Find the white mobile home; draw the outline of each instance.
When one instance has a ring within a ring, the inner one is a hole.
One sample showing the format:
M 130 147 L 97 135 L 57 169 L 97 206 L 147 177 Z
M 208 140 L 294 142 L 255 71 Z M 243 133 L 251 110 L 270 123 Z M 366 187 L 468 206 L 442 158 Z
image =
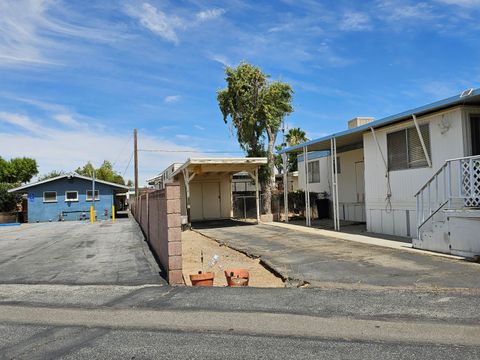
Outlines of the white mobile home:
M 233 218 L 232 183 L 233 175 L 242 172 L 250 176 L 254 182 L 253 191 L 255 191 L 257 220 L 260 218 L 259 197 L 258 168 L 267 163 L 267 158 L 192 158 L 181 164 L 174 164 L 154 178 L 149 180 L 149 184 L 153 185 L 157 188 L 162 188 L 163 184 L 175 181 L 181 183 L 181 211 L 185 224 L 198 221 Z
M 326 137 L 288 148 L 282 152 L 300 152 L 299 181 L 305 190 L 318 192 L 327 191 L 332 201 L 335 229 L 339 229 L 339 219 L 366 221 L 368 231 L 372 232 L 412 237 L 414 247 L 449 253 L 471 256 L 480 254 L 480 154 L 480 89 L 466 91 L 459 95 L 376 121 L 366 120 L 359 126 Z M 327 151 L 316 159 L 314 151 Z M 307 214 L 307 226 L 310 221 Z M 364 208 L 360 213 L 358 207 Z

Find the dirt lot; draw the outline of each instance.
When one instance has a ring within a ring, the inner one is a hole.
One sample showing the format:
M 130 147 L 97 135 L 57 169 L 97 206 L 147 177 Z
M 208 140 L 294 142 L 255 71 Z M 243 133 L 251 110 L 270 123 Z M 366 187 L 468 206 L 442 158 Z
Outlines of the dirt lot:
M 252 259 L 241 253 L 224 246 L 219 245 L 217 242 L 194 231 L 184 231 L 182 235 L 183 273 L 187 285 L 191 285 L 189 274 L 193 274 L 202 269 L 201 260 L 201 255 L 202 249 L 204 256 L 204 266 L 206 271 L 207 265 L 213 255 L 218 255 L 220 258 L 217 265 L 213 268 L 215 275 L 214 286 L 225 286 L 227 285 L 223 270 L 233 267 L 247 269 L 250 274 L 250 281 L 249 286 L 256 287 L 284 287 L 283 281 L 274 275 L 260 264 L 258 259 Z

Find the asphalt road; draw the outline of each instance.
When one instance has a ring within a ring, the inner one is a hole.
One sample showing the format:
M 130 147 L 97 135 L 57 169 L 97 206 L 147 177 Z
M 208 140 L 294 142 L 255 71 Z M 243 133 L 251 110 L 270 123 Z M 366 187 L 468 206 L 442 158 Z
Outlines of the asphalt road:
M 421 287 L 436 288 L 463 288 L 480 289 L 480 264 L 434 256 L 419 252 L 405 251 L 366 244 L 264 224 L 252 224 L 246 225 L 239 222 L 225 222 L 231 226 L 201 225 L 197 227 L 197 231 L 226 245 L 262 260 L 284 278 L 296 283 L 308 282 L 313 286 L 328 286 L 383 287 L 387 286 L 392 287 L 415 288 Z
M 155 284 L 165 283 L 159 275 L 160 270 L 144 240 L 138 225 L 130 219 L 117 219 L 115 223 L 107 222 L 97 222 L 93 224 L 78 222 L 61 222 L 26 224 L 16 227 L 0 227 L 0 283 L 29 284 L 106 284 L 126 285 Z
M 367 359 L 371 358 L 392 359 L 480 359 L 480 290 L 475 288 L 455 289 L 445 288 L 366 287 L 283 288 L 279 289 L 243 288 L 195 288 L 166 286 L 157 274 L 159 270 L 135 223 L 122 219 L 114 225 L 107 223 L 90 224 L 72 223 L 35 224 L 0 232 L 0 359 L 259 359 Z
M 92 289 L 87 286 L 77 287 L 73 290 L 61 285 L 1 285 L 0 290 L 0 358 L 11 359 L 111 359 L 116 358 L 139 359 L 169 358 L 184 359 L 224 358 L 241 359 L 316 359 L 320 358 L 349 359 L 381 358 L 386 359 L 476 359 L 480 357 L 480 297 L 476 294 L 458 292 L 374 291 L 303 289 L 239 289 L 217 288 L 210 289 L 178 288 L 152 285 L 131 287 L 113 286 L 94 286 L 97 296 L 91 297 Z

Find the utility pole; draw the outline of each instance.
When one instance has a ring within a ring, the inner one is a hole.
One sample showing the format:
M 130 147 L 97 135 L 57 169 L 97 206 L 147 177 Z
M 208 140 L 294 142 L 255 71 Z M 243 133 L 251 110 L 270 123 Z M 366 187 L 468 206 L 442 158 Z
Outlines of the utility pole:
M 134 134 L 133 132 L 134 140 L 134 179 L 135 193 L 135 197 L 139 196 L 138 195 L 138 157 L 137 138 L 137 129 L 134 129 Z

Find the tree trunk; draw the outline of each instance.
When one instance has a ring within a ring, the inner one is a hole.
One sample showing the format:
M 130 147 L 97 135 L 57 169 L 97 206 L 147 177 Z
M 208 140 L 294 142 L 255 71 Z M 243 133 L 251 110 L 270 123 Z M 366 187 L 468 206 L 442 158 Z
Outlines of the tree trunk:
M 265 214 L 270 215 L 272 214 L 272 209 L 271 205 L 272 199 L 272 193 L 276 186 L 274 169 L 275 165 L 275 161 L 273 152 L 274 150 L 274 146 L 276 139 L 276 133 L 267 127 L 268 144 L 267 155 L 268 178 L 266 184 L 264 198 L 264 210 Z

